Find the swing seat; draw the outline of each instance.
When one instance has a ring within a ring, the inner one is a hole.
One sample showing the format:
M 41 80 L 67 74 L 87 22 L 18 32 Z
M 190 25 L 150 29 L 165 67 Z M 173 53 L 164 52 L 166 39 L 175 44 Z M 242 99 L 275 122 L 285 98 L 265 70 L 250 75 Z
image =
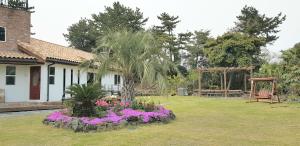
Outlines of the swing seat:
M 272 98 L 272 94 L 271 91 L 267 90 L 260 90 L 255 96 L 256 99 L 271 99 Z

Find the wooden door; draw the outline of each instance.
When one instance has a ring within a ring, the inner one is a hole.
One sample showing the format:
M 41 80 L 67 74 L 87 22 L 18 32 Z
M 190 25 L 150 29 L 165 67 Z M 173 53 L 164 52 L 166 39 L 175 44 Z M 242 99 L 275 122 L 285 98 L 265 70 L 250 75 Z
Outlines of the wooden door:
M 40 98 L 40 87 L 41 71 L 41 67 L 39 66 L 32 66 L 34 67 L 30 67 L 30 100 L 39 100 Z

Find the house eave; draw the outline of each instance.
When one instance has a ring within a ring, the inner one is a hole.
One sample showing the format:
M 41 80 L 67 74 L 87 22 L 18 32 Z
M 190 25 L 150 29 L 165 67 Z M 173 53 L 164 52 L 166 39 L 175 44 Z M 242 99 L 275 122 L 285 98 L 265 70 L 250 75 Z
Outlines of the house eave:
M 35 59 L 29 59 L 13 58 L 0 58 L 0 64 L 10 64 L 25 65 L 31 65 L 40 64 L 44 64 L 40 62 L 39 62 Z
M 68 65 L 77 66 L 81 63 L 67 60 L 52 58 L 46 58 L 46 62 L 49 62 L 54 63 Z

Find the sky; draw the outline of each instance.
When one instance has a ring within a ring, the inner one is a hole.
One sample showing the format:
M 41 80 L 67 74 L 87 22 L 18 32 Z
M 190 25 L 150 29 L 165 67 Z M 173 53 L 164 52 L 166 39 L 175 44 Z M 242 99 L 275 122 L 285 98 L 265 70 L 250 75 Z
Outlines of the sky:
M 175 30 L 177 33 L 204 29 L 205 30 L 210 30 L 213 37 L 221 35 L 233 27 L 236 20 L 236 16 L 240 14 L 240 10 L 246 5 L 253 6 L 258 9 L 260 13 L 264 13 L 268 16 L 275 16 L 281 12 L 287 16 L 287 20 L 278 28 L 281 30 L 278 34 L 280 38 L 272 45 L 267 46 L 267 49 L 271 52 L 279 53 L 281 51 L 293 47 L 295 43 L 300 42 L 300 12 L 299 8 L 300 4 L 300 0 L 119 0 L 119 2 L 126 6 L 133 8 L 139 7 L 144 14 L 144 17 L 148 17 L 149 19 L 146 25 L 146 29 L 154 25 L 159 25 L 160 23 L 157 16 L 163 12 L 166 12 L 172 15 L 178 16 L 181 21 Z M 34 12 L 32 15 L 32 32 L 35 33 L 34 38 L 36 38 L 66 46 L 69 44 L 62 35 L 67 32 L 67 28 L 71 25 L 78 22 L 82 18 L 90 18 L 92 14 L 104 12 L 105 6 L 111 6 L 114 0 L 33 0 L 29 0 L 29 4 L 35 7 Z

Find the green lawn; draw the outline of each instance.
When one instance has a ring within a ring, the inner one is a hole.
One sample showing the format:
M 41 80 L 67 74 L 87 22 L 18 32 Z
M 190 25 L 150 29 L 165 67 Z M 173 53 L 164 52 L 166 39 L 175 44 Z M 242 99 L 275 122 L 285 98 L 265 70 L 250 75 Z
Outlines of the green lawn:
M 162 145 L 178 145 L 182 146 L 195 145 L 231 145 L 261 145 L 265 146 L 284 145 L 295 146 L 300 145 L 300 104 L 279 104 L 257 103 L 246 103 L 246 100 L 236 99 L 216 99 L 193 97 L 178 97 L 160 98 L 156 97 L 161 103 L 167 106 L 167 108 L 172 109 L 177 116 L 177 120 L 165 125 L 161 124 L 157 124 L 138 127 L 129 127 L 124 129 L 113 131 L 98 133 L 75 133 L 68 130 L 52 128 L 44 125 L 41 122 L 45 115 L 20 116 L 18 117 L 0 118 L 0 146 L 16 146 L 46 145 L 50 146 L 87 145 L 127 145 L 131 146 L 136 145 L 151 145 L 155 146 Z

